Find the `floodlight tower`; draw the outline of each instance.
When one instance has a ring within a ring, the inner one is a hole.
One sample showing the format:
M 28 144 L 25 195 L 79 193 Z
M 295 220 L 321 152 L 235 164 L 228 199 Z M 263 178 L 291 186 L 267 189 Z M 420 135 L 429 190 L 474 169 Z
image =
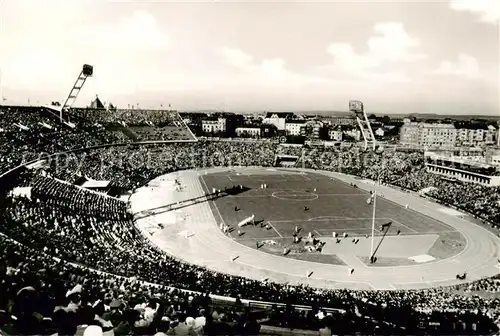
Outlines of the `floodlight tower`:
M 60 117 L 61 123 L 63 120 L 63 112 L 67 112 L 71 108 L 75 101 L 87 78 L 93 75 L 93 65 L 83 64 L 82 70 L 77 79 L 63 105 L 60 111 Z
M 369 145 L 375 152 L 377 147 L 375 137 L 368 118 L 367 114 L 365 110 L 362 102 L 357 100 L 349 100 L 349 110 L 355 113 L 357 122 L 361 132 L 364 142 L 364 149 L 368 150 Z

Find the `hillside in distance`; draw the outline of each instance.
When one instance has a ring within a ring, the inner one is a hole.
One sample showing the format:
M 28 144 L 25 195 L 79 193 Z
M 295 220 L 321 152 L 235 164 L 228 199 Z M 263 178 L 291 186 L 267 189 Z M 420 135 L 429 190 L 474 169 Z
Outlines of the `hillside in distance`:
M 500 120 L 500 115 L 442 115 L 430 113 L 420 113 L 398 114 L 370 113 L 369 111 L 369 115 L 374 114 L 379 117 L 386 115 L 393 119 L 401 119 L 411 117 L 415 117 L 420 120 L 432 119 L 437 120 L 447 119 L 458 120 L 482 119 L 487 120 Z M 297 114 L 308 115 L 316 115 L 320 117 L 328 118 L 335 117 L 344 117 L 353 116 L 353 113 L 348 111 L 289 111 Z M 221 111 L 209 110 L 200 110 L 198 111 L 185 111 L 185 113 L 197 113 L 195 112 L 214 113 Z M 258 111 L 260 112 L 240 113 L 245 115 L 261 115 L 267 112 L 274 112 L 272 111 Z M 287 112 L 285 111 L 278 111 L 281 112 Z M 231 112 L 230 110 L 225 112 Z M 239 113 L 241 112 L 234 112 Z
M 374 113 L 369 112 L 368 115 L 374 114 L 380 117 L 386 115 L 394 119 L 411 117 L 415 117 L 418 119 L 435 119 L 439 120 L 443 119 L 464 120 L 477 119 L 496 120 L 500 120 L 500 115 L 442 115 L 430 113 L 410 113 L 406 114 Z M 302 112 L 296 112 L 296 113 L 308 115 L 315 115 L 327 117 L 336 117 L 349 116 L 354 115 L 348 111 L 304 111 Z

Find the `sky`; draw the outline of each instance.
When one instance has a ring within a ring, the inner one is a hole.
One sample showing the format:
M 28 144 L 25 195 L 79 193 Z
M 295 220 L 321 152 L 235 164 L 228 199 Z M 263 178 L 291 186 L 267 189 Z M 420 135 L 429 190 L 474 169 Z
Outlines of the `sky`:
M 284 1 L 212 1 L 208 2 L 73 0 L 0 0 L 0 85 L 5 104 L 46 104 L 52 101 L 64 101 L 85 63 L 94 65 L 94 76 L 88 78 L 74 106 L 87 106 L 95 96 L 118 107 L 160 108 L 169 106 L 179 110 L 216 110 L 242 112 L 280 111 L 347 111 L 349 99 L 362 100 L 368 113 L 500 114 L 500 42 L 499 38 L 500 0 L 420 1 L 332 1 L 328 2 Z

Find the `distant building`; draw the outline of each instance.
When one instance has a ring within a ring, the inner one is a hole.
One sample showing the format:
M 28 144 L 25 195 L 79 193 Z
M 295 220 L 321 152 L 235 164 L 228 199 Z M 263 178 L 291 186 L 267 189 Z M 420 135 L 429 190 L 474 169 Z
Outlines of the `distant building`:
M 275 126 L 279 130 L 286 130 L 286 121 L 294 118 L 294 113 L 290 112 L 267 112 L 265 117 L 264 117 L 262 122 L 265 124 L 270 124 Z
M 497 170 L 493 165 L 465 160 L 460 158 L 445 156 L 431 152 L 424 153 L 425 159 L 426 170 L 431 173 L 443 176 L 450 179 L 479 184 L 486 186 L 500 186 L 500 177 Z
M 335 117 L 331 118 L 332 123 L 336 125 L 354 125 L 356 124 L 356 120 L 354 116 L 346 116 L 344 117 Z
M 236 135 L 240 137 L 250 137 L 254 138 L 262 136 L 261 135 L 261 127 L 255 126 L 248 126 L 246 127 L 237 127 L 236 130 Z
M 403 125 L 400 129 L 400 143 L 403 145 L 411 147 L 418 147 L 420 134 L 420 130 L 416 123 L 409 123 L 411 122 L 405 120 L 404 124 Z
M 360 130 L 356 127 L 347 127 L 343 128 L 343 134 L 353 138 L 354 140 L 359 141 L 361 138 L 361 134 Z
M 342 141 L 343 135 L 342 129 L 341 126 L 338 126 L 334 128 L 329 130 L 329 138 L 334 141 Z
M 485 140 L 485 145 L 496 145 L 496 144 L 498 140 L 498 129 L 491 125 L 489 125 L 487 131 L 486 129 L 485 135 L 484 142 Z
M 306 120 L 300 119 L 290 119 L 285 121 L 285 130 L 287 135 L 296 136 L 300 135 L 312 139 L 320 139 L 322 135 L 322 131 L 325 125 L 322 121 L 313 119 Z
M 202 120 L 202 128 L 203 132 L 208 133 L 213 133 L 226 132 L 226 118 L 220 117 L 208 117 Z
M 490 125 L 490 126 L 482 128 L 473 129 L 467 128 L 459 128 L 457 131 L 457 146 L 473 146 L 488 145 L 492 145 L 496 144 L 498 131 L 495 127 Z
M 376 136 L 383 137 L 385 135 L 385 131 L 384 128 L 380 127 L 381 128 L 377 128 L 374 133 L 375 133 Z
M 318 120 L 310 120 L 306 122 L 305 126 L 302 130 L 302 134 L 301 135 L 305 136 L 311 139 L 315 139 L 317 140 L 323 138 L 321 137 L 326 138 L 326 132 L 324 132 L 324 137 L 323 135 L 323 131 L 326 131 L 325 126 L 325 125 L 322 121 Z
M 390 122 L 393 123 L 402 123 L 404 122 L 404 118 L 396 117 L 390 117 Z
M 457 133 L 454 125 L 450 124 L 428 124 L 424 123 L 420 129 L 418 142 L 418 146 L 422 148 L 451 148 L 455 147 L 456 143 L 456 139 Z
M 496 154 L 498 155 L 492 155 L 491 157 L 491 161 L 490 161 L 492 165 L 497 166 L 497 167 L 500 166 L 500 155 Z
M 451 149 L 457 147 L 467 147 L 490 146 L 495 145 L 498 141 L 498 129 L 492 125 L 481 127 L 459 127 L 458 129 L 452 124 L 423 123 L 419 122 L 412 122 L 406 118 L 403 125 L 400 130 L 400 141 L 402 145 L 414 148 L 437 149 Z
M 226 125 L 224 126 L 226 127 L 225 131 L 226 135 L 231 137 L 236 135 L 236 128 L 241 127 L 243 127 L 244 122 L 244 118 L 243 115 L 239 114 L 231 113 L 223 113 L 217 116 L 225 118 Z
M 377 120 L 372 118 L 373 119 L 369 119 L 370 123 L 370 124 L 373 130 L 374 129 L 379 128 L 383 126 L 383 123 Z
M 400 130 L 400 141 L 402 145 L 414 148 L 425 148 L 429 149 L 452 148 L 456 146 L 457 131 L 453 124 L 438 124 L 426 123 L 412 122 L 408 119 L 405 119 L 403 125 Z
M 274 125 L 266 124 L 262 124 L 260 125 L 261 131 L 261 137 L 266 138 L 270 138 L 276 136 L 276 129 Z
M 296 136 L 301 135 L 302 132 L 302 128 L 305 126 L 306 122 L 305 120 L 285 120 L 285 130 L 287 135 L 291 135 Z

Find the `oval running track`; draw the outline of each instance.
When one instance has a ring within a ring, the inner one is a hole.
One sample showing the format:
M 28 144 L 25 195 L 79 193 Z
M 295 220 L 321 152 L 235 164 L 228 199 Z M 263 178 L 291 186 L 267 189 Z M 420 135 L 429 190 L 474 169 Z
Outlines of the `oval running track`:
M 260 280 L 267 279 L 274 282 L 294 284 L 306 284 L 318 288 L 377 289 L 414 289 L 435 287 L 463 283 L 456 279 L 456 275 L 466 270 L 468 274 L 467 282 L 499 274 L 498 261 L 500 249 L 500 239 L 491 232 L 480 226 L 465 219 L 439 211 L 443 206 L 419 197 L 387 186 L 375 186 L 362 183 L 354 177 L 337 173 L 304 169 L 280 169 L 289 173 L 294 172 L 301 174 L 314 173 L 336 178 L 348 183 L 356 183 L 361 189 L 371 189 L 375 188 L 383 194 L 385 198 L 401 205 L 407 204 L 414 210 L 422 213 L 453 227 L 466 238 L 467 244 L 463 251 L 451 258 L 418 265 L 401 266 L 373 267 L 356 265 L 354 273 L 349 274 L 348 270 L 349 266 L 324 264 L 293 259 L 270 254 L 240 244 L 226 235 L 222 233 L 207 201 L 189 205 L 181 210 L 187 215 L 178 223 L 147 237 L 166 252 L 189 263 L 201 265 L 215 271 Z M 200 178 L 201 174 L 229 171 L 233 173 L 237 171 L 266 174 L 266 168 L 246 167 L 244 168 L 218 168 L 182 171 L 174 173 L 184 187 L 183 192 L 165 190 L 169 195 L 170 201 L 180 201 L 205 195 L 205 187 Z M 185 230 L 193 233 L 187 238 L 176 233 Z M 138 220 L 137 224 L 140 229 L 144 225 Z M 154 222 L 154 218 L 149 218 L 147 223 Z

